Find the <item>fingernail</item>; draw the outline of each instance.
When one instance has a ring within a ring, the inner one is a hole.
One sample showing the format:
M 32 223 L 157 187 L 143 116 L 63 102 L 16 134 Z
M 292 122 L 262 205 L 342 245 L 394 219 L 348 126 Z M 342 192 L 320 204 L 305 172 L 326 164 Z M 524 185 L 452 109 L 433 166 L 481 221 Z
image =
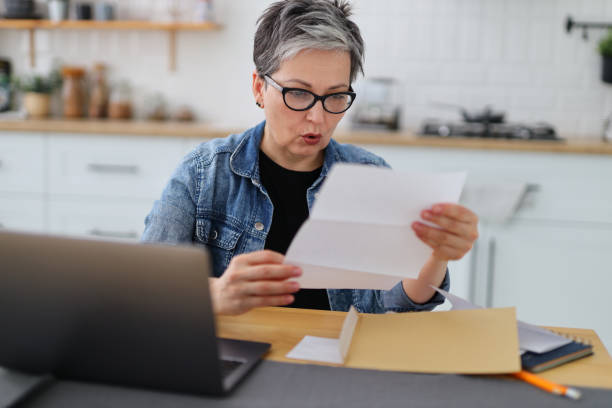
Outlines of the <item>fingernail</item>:
M 289 296 L 285 296 L 284 299 L 285 303 L 287 303 L 288 304 L 293 302 L 294 298 L 292 295 L 287 295 Z
M 424 211 L 423 214 L 423 218 L 427 219 L 431 219 L 433 215 L 431 211 Z
M 299 290 L 299 283 L 297 282 L 290 282 L 290 289 L 295 291 Z
M 295 276 L 300 276 L 302 275 L 302 271 L 301 268 L 294 268 L 292 272 L 292 275 Z
M 412 224 L 412 227 L 416 230 L 420 230 L 418 231 L 422 230 L 423 227 L 422 226 L 420 223 L 416 223 L 416 222 Z
M 432 208 L 432 212 L 436 214 L 440 214 L 441 213 L 443 209 L 442 206 L 438 205 L 436 205 Z

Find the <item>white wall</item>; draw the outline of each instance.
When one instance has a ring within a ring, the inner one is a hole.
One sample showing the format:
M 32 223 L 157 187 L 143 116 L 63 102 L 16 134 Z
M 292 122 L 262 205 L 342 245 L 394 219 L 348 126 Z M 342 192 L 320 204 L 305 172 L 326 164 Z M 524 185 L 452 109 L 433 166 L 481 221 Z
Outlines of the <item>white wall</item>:
M 551 121 L 563 135 L 571 137 L 599 137 L 605 116 L 612 113 L 612 86 L 600 83 L 600 60 L 596 50 L 596 41 L 604 32 L 592 30 L 589 41 L 583 41 L 578 30 L 567 36 L 564 30 L 565 17 L 570 14 L 577 20 L 612 21 L 612 1 L 601 0 L 355 0 L 355 18 L 362 28 L 367 47 L 365 71 L 367 76 L 390 76 L 401 80 L 405 91 L 403 126 L 409 129 L 417 129 L 424 118 L 435 116 L 457 118 L 457 112 L 432 107 L 430 101 L 441 101 L 477 108 L 489 103 L 508 112 L 510 121 Z M 174 74 L 168 71 L 166 34 L 159 32 L 131 32 L 37 31 L 38 70 L 43 70 L 50 66 L 53 57 L 60 57 L 64 62 L 91 66 L 94 61 L 103 60 L 111 65 L 113 79 L 125 78 L 134 85 L 136 100 L 141 108 L 148 95 L 158 91 L 163 93 L 172 105 L 188 104 L 195 108 L 200 117 L 216 125 L 235 128 L 250 126 L 262 118 L 261 113 L 254 105 L 250 90 L 252 40 L 257 16 L 271 2 L 267 0 L 215 0 L 217 18 L 225 27 L 219 32 L 183 32 L 178 35 L 178 70 Z M 29 70 L 27 33 L 3 29 L 0 33 L 0 55 L 11 57 L 19 73 Z M 120 0 L 119 18 L 142 18 L 159 12 L 164 0 Z M 195 0 L 180 0 L 184 18 L 189 19 Z

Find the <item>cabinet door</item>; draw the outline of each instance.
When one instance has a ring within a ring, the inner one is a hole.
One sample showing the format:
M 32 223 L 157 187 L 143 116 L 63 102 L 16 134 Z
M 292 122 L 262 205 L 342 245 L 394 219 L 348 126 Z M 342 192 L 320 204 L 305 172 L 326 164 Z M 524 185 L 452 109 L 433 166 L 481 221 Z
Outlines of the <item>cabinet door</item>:
M 40 135 L 28 133 L 3 133 L 0 136 L 0 192 L 10 192 L 43 193 L 45 186 L 45 174 L 44 170 L 46 165 L 44 145 L 44 138 Z
M 609 314 L 612 309 L 612 297 L 609 293 L 612 287 L 612 268 L 609 255 L 612 242 L 612 224 L 570 224 L 519 221 L 507 226 L 492 228 L 491 233 L 495 243 L 492 266 L 492 305 L 496 307 L 516 306 L 518 318 L 534 324 L 595 329 L 609 349 L 612 345 L 612 321 Z
M 15 230 L 21 230 L 35 232 L 45 232 L 45 203 L 42 196 L 38 197 L 34 196 L 21 196 L 16 194 L 10 196 L 0 197 L 0 228 L 5 228 Z
M 57 136 L 49 137 L 50 174 L 49 179 L 49 191 L 52 196 L 124 197 L 129 198 L 158 198 L 184 153 L 183 139 L 142 137 L 96 136 L 87 135 L 73 136 Z
M 73 199 L 69 200 L 53 199 L 49 203 L 49 228 L 51 232 L 76 236 L 93 237 L 108 239 L 138 240 L 144 229 L 144 220 L 152 206 L 153 202 L 149 200 L 121 200 L 103 199 L 97 200 Z

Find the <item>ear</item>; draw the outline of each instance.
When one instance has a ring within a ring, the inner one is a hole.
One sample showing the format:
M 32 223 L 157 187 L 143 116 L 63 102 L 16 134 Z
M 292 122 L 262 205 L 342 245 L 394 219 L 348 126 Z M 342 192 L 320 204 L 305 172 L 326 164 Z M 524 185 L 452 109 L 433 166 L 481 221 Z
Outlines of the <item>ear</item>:
M 255 102 L 263 105 L 264 99 L 265 81 L 260 77 L 258 72 L 254 69 L 252 76 L 252 88 L 253 94 L 255 98 Z

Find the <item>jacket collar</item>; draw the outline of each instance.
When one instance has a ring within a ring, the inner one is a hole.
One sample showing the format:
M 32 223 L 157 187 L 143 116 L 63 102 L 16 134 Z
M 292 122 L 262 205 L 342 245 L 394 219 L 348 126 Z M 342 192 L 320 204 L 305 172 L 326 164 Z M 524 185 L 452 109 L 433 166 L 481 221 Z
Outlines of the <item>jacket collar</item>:
M 259 171 L 259 150 L 266 122 L 264 121 L 256 126 L 246 131 L 243 137 L 231 155 L 230 160 L 230 168 L 235 174 L 252 179 L 258 183 L 260 182 Z M 320 177 L 313 185 L 317 185 L 328 173 L 335 162 L 340 161 L 340 156 L 338 150 L 338 145 L 336 141 L 331 139 L 325 150 L 325 154 Z

